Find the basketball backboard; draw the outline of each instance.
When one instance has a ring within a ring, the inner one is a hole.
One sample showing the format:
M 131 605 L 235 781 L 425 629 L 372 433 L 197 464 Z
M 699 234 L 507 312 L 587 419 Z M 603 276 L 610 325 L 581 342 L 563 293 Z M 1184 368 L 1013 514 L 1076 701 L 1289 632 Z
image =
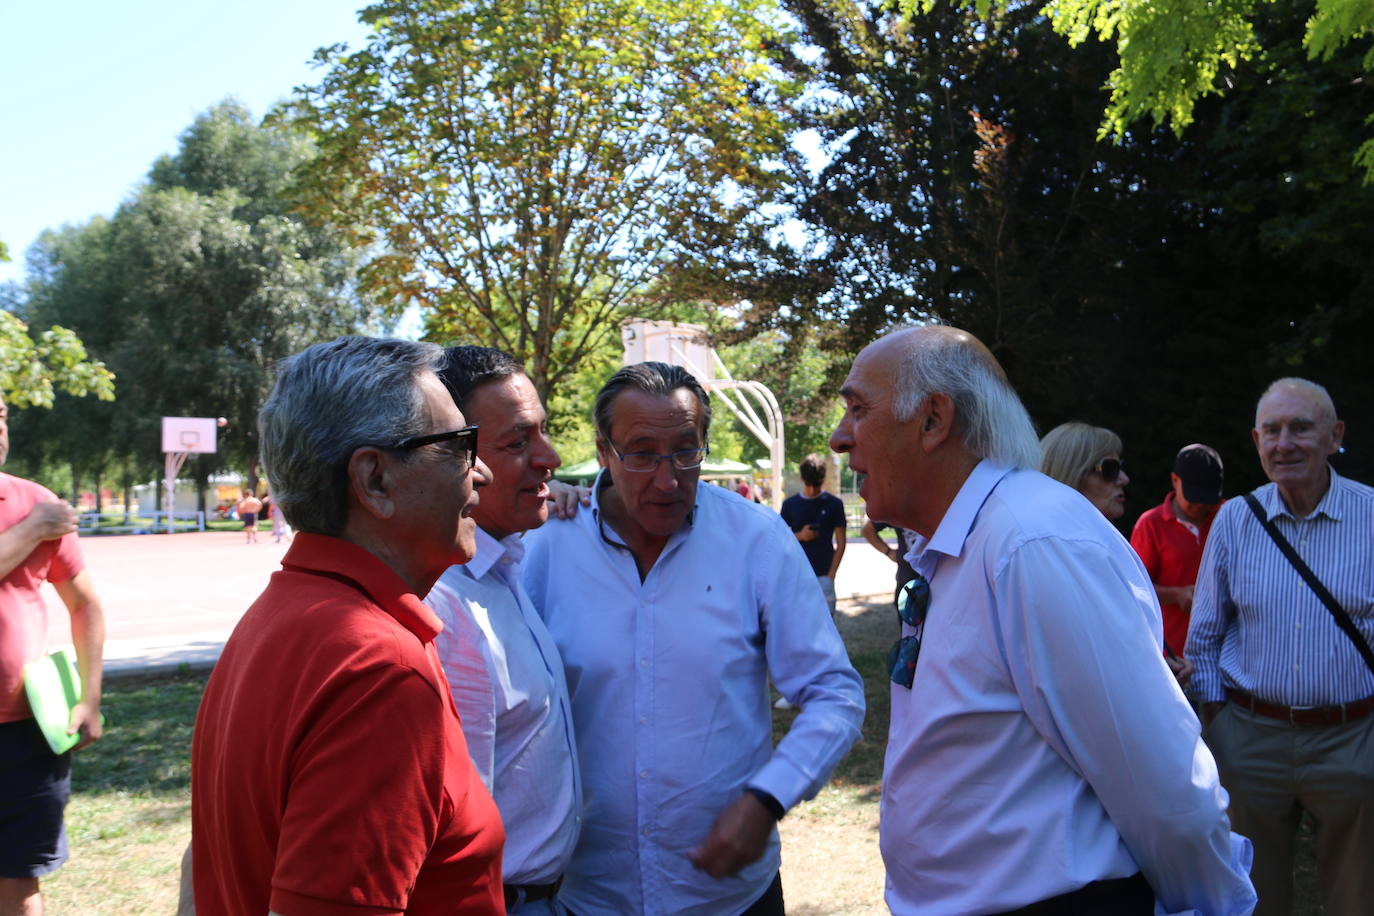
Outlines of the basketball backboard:
M 622 341 L 624 349 L 624 364 L 629 365 L 645 361 L 657 361 L 685 368 L 704 384 L 715 379 L 715 366 L 711 347 L 707 340 L 705 328 L 694 324 L 633 319 L 622 323 Z
M 162 417 L 162 451 L 174 453 L 216 453 L 217 418 Z

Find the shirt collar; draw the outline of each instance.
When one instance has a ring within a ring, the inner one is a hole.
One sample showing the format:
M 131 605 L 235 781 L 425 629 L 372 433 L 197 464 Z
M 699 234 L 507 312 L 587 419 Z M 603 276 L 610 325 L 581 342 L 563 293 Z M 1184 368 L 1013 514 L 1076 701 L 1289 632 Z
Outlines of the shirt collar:
M 908 560 L 914 566 L 923 553 L 931 552 L 949 556 L 958 556 L 974 524 L 983 504 L 996 486 L 1013 468 L 984 459 L 978 463 L 963 484 L 942 518 L 934 534 L 928 540 L 918 535 L 908 554 Z
M 1329 485 L 1326 492 L 1307 518 L 1315 518 L 1323 514 L 1334 521 L 1340 521 L 1347 515 L 1347 488 L 1344 480 L 1328 463 Z M 1261 489 L 1269 491 L 1261 494 L 1261 503 L 1266 512 L 1267 517 L 1271 519 L 1281 515 L 1298 520 L 1285 503 L 1275 483 Z
M 513 538 L 518 542 L 520 535 L 512 535 L 505 539 L 499 540 L 478 526 L 476 530 L 476 554 L 463 568 L 473 579 L 481 579 L 499 562 L 508 549 L 506 542 Z
M 367 595 L 370 599 L 425 643 L 432 642 L 443 628 L 437 617 L 395 572 L 376 556 L 360 546 L 338 538 L 298 531 L 282 561 L 283 568 L 343 580 Z

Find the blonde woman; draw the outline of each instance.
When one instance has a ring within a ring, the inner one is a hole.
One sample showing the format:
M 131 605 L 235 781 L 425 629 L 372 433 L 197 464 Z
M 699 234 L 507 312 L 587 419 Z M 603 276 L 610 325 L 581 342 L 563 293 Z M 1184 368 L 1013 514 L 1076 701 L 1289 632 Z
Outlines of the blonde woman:
M 1041 439 L 1042 456 L 1041 472 L 1079 491 L 1109 520 L 1115 522 L 1123 516 L 1125 509 L 1124 487 L 1130 482 L 1121 459 L 1122 444 L 1120 438 L 1110 430 L 1078 422 L 1060 424 Z

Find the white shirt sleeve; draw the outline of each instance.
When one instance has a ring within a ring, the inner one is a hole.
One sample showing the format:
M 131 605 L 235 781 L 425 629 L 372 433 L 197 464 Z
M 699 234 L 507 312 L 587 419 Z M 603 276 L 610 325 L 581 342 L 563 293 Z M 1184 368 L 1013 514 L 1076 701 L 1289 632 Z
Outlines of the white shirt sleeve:
M 995 579 L 998 622 L 1011 675 L 1028 717 L 1047 743 L 1091 786 L 1157 896 L 1161 912 L 1227 915 L 1249 912 L 1255 901 L 1248 879 L 1251 854 L 1249 841 L 1231 833 L 1225 811 L 1228 802 L 1194 716 L 1157 648 L 1152 613 L 1157 615 L 1154 595 L 1128 579 L 1099 542 L 1044 538 L 1029 540 L 1010 553 Z

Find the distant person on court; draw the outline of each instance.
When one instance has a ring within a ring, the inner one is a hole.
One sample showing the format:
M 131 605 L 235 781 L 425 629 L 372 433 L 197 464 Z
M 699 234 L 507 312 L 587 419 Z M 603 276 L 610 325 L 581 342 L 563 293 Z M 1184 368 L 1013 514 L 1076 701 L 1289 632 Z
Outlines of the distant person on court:
M 246 539 L 246 543 L 257 543 L 257 527 L 258 515 L 262 509 L 262 503 L 251 490 L 244 490 L 243 495 L 236 507 L 240 518 L 243 522 Z
M 541 527 L 548 518 L 552 474 L 562 463 L 548 436 L 547 415 L 536 390 L 518 362 L 501 350 L 462 345 L 450 349 L 440 376 L 466 420 L 481 427 L 478 454 L 492 476 L 471 516 L 476 523 L 476 554 L 469 563 L 448 567 L 425 600 L 445 626 L 435 641 L 476 769 L 498 804 L 506 832 L 503 868 L 505 902 L 509 913 L 558 915 L 555 897 L 578 838 L 582 798 L 566 679 L 557 647 L 520 581 L 525 531 Z
M 1325 387 L 1299 377 L 1276 380 L 1257 402 L 1252 438 L 1269 483 L 1219 508 L 1205 548 L 1196 587 L 1186 653 L 1196 667 L 1194 682 L 1209 745 L 1216 756 L 1236 827 L 1255 842 L 1253 877 L 1260 897 L 1257 916 L 1285 916 L 1292 912 L 1296 840 L 1303 811 L 1315 821 L 1316 867 L 1326 916 L 1354 916 L 1374 912 L 1374 642 L 1374 489 L 1338 474 L 1327 462 L 1341 449 L 1345 428 Z
M 1166 652 L 1181 657 L 1184 652 L 1198 571 L 1212 522 L 1223 499 L 1223 466 L 1219 454 L 1207 445 L 1196 443 L 1184 447 L 1178 452 L 1170 479 L 1172 488 L 1160 504 L 1141 515 L 1132 530 L 1131 542 L 1149 574 L 1161 606 Z
M 916 573 L 901 603 L 905 633 L 889 652 L 891 715 L 880 807 L 880 845 L 887 872 L 886 902 L 896 916 L 1023 913 L 1086 916 L 1153 916 L 1157 913 L 1242 916 L 1254 905 L 1248 842 L 1229 831 L 1225 797 L 1195 716 L 1163 661 L 1158 605 L 1140 560 L 1100 511 L 1075 492 L 1036 471 L 1041 452 L 1029 417 L 992 353 L 968 332 L 934 325 L 894 331 L 860 351 L 841 390 L 846 411 L 830 442 L 864 478 L 860 490 L 870 515 L 918 532 L 909 555 Z
M 0 850 L 0 916 L 28 916 L 42 912 L 39 878 L 56 870 L 69 857 L 63 815 L 70 793 L 71 751 L 55 756 L 33 717 L 23 686 L 23 667 L 47 653 L 48 611 L 39 587 L 45 582 L 52 584 L 70 616 L 77 668 L 82 682 L 81 700 L 72 709 L 67 733 L 81 735 L 76 751 L 102 737 L 100 710 L 104 632 L 103 612 L 78 545 L 76 512 L 47 489 L 29 481 L 0 472 Z M 0 465 L 7 459 L 9 445 L 6 404 L 0 399 Z
M 843 502 L 836 496 L 823 490 L 826 473 L 825 457 L 812 453 L 806 456 L 798 466 L 803 490 L 784 499 L 780 514 L 800 543 L 821 588 L 832 617 L 836 609 L 835 577 L 844 554 L 847 541 L 847 521 Z
M 499 813 L 471 760 L 434 644 L 442 623 L 421 600 L 444 570 L 475 555 L 473 511 L 488 474 L 476 457 L 477 429 L 467 424 L 438 377 L 444 352 L 435 345 L 408 341 L 347 337 L 310 347 L 284 362 L 259 418 L 262 457 L 274 496 L 297 533 L 269 585 L 237 625 L 208 681 L 196 722 L 192 747 L 192 823 L 195 908 L 199 916 L 339 913 L 502 914 L 501 851 L 504 839 Z
M 280 543 L 288 533 L 288 527 L 284 515 L 279 505 L 275 499 L 271 499 L 269 506 L 269 514 L 272 525 L 272 531 L 275 543 Z
M 784 912 L 776 822 L 794 805 L 815 795 L 859 734 L 864 708 L 863 690 L 795 538 L 775 512 L 700 482 L 700 468 L 708 450 L 710 400 L 698 381 L 682 368 L 649 361 L 622 368 L 602 386 L 593 409 L 602 471 L 594 484 L 591 509 L 529 533 L 523 581 L 562 654 L 570 691 L 585 798 L 582 831 L 558 900 L 578 916 L 670 915 L 677 916 L 770 916 Z M 801 711 L 775 747 L 768 701 L 768 678 Z

